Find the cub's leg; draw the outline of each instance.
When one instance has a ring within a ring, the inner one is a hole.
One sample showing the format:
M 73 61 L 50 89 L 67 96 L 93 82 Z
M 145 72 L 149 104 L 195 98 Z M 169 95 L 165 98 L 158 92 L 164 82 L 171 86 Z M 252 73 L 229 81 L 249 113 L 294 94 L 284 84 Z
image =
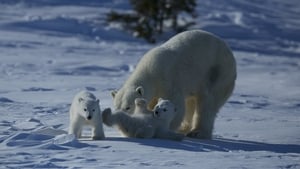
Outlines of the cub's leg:
M 155 128 L 153 126 L 149 125 L 146 125 L 140 128 L 136 131 L 135 136 L 137 138 L 153 138 L 155 133 Z
M 103 123 L 100 122 L 92 124 L 94 125 L 92 129 L 92 139 L 95 140 L 101 140 L 105 138 L 105 137 L 102 124 Z
M 80 138 L 81 136 L 82 128 L 82 124 L 83 125 L 80 121 L 76 120 L 72 122 L 71 123 L 69 129 L 68 135 L 69 134 L 74 134 L 76 138 Z
M 93 134 L 92 135 L 92 139 L 95 140 L 103 140 L 105 137 L 104 133 L 101 131 L 96 127 L 97 128 L 93 128 L 92 132 Z

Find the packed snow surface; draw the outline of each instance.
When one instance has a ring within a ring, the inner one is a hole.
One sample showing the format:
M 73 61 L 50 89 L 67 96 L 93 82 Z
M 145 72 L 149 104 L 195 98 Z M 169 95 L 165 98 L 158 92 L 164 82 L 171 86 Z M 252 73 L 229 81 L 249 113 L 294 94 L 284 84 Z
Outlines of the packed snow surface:
M 198 0 L 198 17 L 193 29 L 202 29 L 212 32 L 227 41 L 233 51 L 237 61 L 238 77 L 233 95 L 221 110 L 215 123 L 214 138 L 210 140 L 201 140 L 186 138 L 181 142 L 166 140 L 125 138 L 114 128 L 104 127 L 107 139 L 93 142 L 89 137 L 91 129 L 85 128 L 84 133 L 86 137 L 79 140 L 67 134 L 69 119 L 68 111 L 72 100 L 76 93 L 83 89 L 93 92 L 100 100 L 101 108 L 112 107 L 111 91 L 120 88 L 144 53 L 158 44 L 148 44 L 142 40 L 133 38 L 129 33 L 121 31 L 117 24 L 105 24 L 105 16 L 111 9 L 125 11 L 131 9 L 127 1 L 115 0 L 0 0 L 0 7 L 0 168 L 156 168 L 179 168 L 192 169 L 199 168 L 208 169 L 223 168 L 238 169 L 242 168 L 287 169 L 300 169 L 300 2 L 296 0 L 267 0 L 263 1 L 255 0 Z M 161 43 L 172 35 L 167 33 L 160 38 Z

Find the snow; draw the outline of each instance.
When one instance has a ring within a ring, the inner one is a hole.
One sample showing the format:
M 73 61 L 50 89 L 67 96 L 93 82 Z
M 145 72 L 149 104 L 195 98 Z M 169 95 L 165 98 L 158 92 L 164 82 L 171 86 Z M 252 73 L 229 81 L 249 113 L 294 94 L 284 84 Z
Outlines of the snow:
M 300 4 L 297 0 L 281 1 L 283 0 L 248 1 L 244 0 L 210 1 L 199 0 L 197 10 L 199 15 L 193 28 L 200 28 L 214 33 L 227 41 L 233 50 L 237 61 L 238 77 L 234 93 L 225 106 L 221 109 L 215 124 L 214 136 L 213 140 L 199 140 L 187 138 L 180 142 L 165 140 L 124 138 L 117 129 L 105 127 L 106 140 L 94 141 L 87 137 L 91 132 L 88 127 L 84 131 L 86 137 L 78 140 L 72 135 L 67 134 L 69 119 L 68 112 L 72 99 L 78 91 L 85 89 L 94 93 L 100 100 L 101 108 L 112 107 L 111 91 L 120 87 L 132 71 L 142 55 L 154 46 L 121 31 L 114 26 L 105 24 L 105 14 L 112 9 L 126 10 L 130 9 L 127 1 L 115 0 L 111 1 L 49 0 L 1 0 L 0 6 L 0 168 L 186 168 L 252 168 L 286 168 L 293 169 L 300 168 L 300 8 Z

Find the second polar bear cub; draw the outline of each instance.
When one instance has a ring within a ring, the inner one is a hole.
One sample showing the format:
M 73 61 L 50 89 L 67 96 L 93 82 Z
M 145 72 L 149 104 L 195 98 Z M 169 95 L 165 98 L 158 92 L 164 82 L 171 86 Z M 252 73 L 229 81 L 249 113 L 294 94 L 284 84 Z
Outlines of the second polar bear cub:
M 92 127 L 92 139 L 97 140 L 104 139 L 105 137 L 102 124 L 102 119 L 101 112 L 99 104 L 99 100 L 91 93 L 87 91 L 81 91 L 75 96 L 71 105 L 70 112 L 70 119 L 69 134 L 73 134 L 77 137 L 75 138 L 80 138 L 82 134 L 82 128 L 84 125 L 88 125 Z
M 176 140 L 182 140 L 185 136 L 182 134 L 176 133 L 170 130 L 169 127 L 171 122 L 174 117 L 176 110 L 174 104 L 167 100 L 159 99 L 159 101 L 152 112 L 148 110 L 146 100 L 138 97 L 135 101 L 135 112 L 131 115 L 122 111 L 117 111 L 112 113 L 110 109 L 104 110 L 102 115 L 104 123 L 109 126 L 117 126 L 122 133 L 127 137 L 148 138 L 158 138 Z

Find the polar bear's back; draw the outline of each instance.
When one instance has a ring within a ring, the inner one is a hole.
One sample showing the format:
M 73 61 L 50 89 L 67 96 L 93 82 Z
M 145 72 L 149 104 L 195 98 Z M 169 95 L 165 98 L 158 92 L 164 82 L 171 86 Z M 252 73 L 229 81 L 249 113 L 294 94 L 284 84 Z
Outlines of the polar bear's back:
M 207 46 L 210 44 L 216 44 L 216 43 L 221 41 L 219 38 L 212 34 L 208 32 L 200 30 L 189 30 L 191 31 L 186 31 L 178 34 L 175 36 L 171 38 L 163 44 L 161 46 L 175 51 L 184 50 L 192 47 L 196 47 L 198 48 L 202 46 Z
M 198 63 L 203 67 L 203 62 L 210 63 L 215 62 L 215 61 L 224 57 L 232 57 L 231 51 L 225 42 L 219 38 L 212 34 L 208 32 L 200 30 L 193 30 L 189 31 L 186 31 L 178 34 L 170 39 L 157 48 L 161 48 L 164 51 L 170 52 L 174 55 L 170 55 L 170 60 L 172 57 L 182 63 L 182 60 L 186 60 L 183 63 L 189 64 L 193 64 Z
M 143 74 L 145 77 L 145 74 L 156 76 L 146 78 L 161 78 L 154 81 L 165 81 L 167 78 L 170 83 L 191 83 L 189 89 L 196 88 L 205 81 L 208 73 L 207 71 L 211 71 L 213 67 L 217 64 L 219 71 L 221 72 L 229 67 L 234 68 L 231 70 L 226 70 L 224 73 L 232 74 L 232 79 L 235 79 L 235 60 L 231 51 L 224 41 L 208 32 L 197 30 L 192 30 L 181 33 L 173 37 L 163 44 L 147 52 L 137 65 L 136 72 L 148 72 Z M 187 85 L 180 84 L 180 86 L 185 86 Z M 176 77 L 172 77 L 173 74 Z

